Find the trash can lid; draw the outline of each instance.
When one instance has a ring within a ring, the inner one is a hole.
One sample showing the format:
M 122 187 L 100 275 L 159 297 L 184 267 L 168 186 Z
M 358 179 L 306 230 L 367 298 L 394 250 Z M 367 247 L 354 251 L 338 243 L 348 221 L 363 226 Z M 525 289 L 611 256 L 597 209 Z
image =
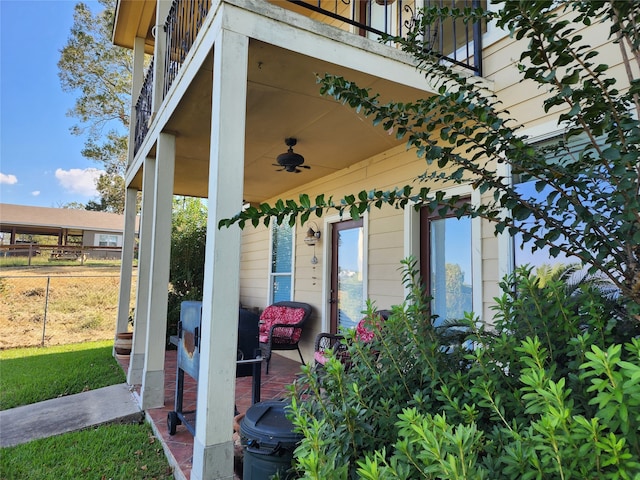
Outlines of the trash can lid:
M 283 448 L 289 448 L 293 449 L 302 438 L 302 435 L 293 431 L 293 424 L 286 417 L 286 409 L 290 406 L 289 402 L 277 400 L 272 400 L 256 403 L 248 409 L 240 425 L 240 432 L 243 439 L 243 443 L 255 441 L 263 448 L 274 448 L 279 445 Z

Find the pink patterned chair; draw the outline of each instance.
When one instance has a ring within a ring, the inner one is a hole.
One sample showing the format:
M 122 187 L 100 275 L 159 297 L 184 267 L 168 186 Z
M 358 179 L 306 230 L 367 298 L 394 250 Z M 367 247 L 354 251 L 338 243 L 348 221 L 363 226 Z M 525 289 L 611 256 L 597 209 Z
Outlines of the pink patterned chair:
M 297 350 L 303 365 L 305 363 L 298 345 L 304 325 L 310 316 L 312 311 L 310 305 L 302 302 L 284 301 L 280 301 L 268 306 L 262 313 L 260 317 L 259 328 L 259 342 L 262 355 L 266 360 L 266 372 L 268 375 L 272 350 Z
M 333 351 L 335 356 L 345 364 L 349 364 L 349 356 L 347 352 L 347 346 L 341 340 L 345 337 L 339 334 L 321 333 L 316 336 L 314 351 L 314 358 L 316 367 L 320 367 L 326 363 L 328 357 L 327 354 L 329 351 Z M 373 339 L 375 332 L 369 327 L 374 319 L 365 317 L 358 322 L 356 329 L 356 338 L 366 343 Z M 379 319 L 383 321 L 389 318 L 391 314 L 391 310 L 380 310 L 376 312 Z

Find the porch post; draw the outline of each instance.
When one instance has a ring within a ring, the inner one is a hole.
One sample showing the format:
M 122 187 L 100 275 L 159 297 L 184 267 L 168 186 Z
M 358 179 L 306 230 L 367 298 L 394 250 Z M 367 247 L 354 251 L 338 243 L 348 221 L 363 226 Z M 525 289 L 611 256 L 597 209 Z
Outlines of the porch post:
M 152 109 L 152 117 L 157 112 L 164 98 L 164 88 L 166 44 L 166 35 L 164 27 L 166 21 L 172 4 L 172 0 L 157 0 L 156 15 L 154 54 L 154 67 Z
M 135 100 L 131 102 L 129 129 L 128 152 L 127 166 L 133 163 L 135 155 L 134 153 L 136 132 L 137 114 L 136 104 L 144 82 L 144 64 L 145 54 L 144 50 L 145 44 L 145 39 L 140 37 L 135 37 L 134 41 L 133 56 L 133 70 L 132 79 L 131 98 Z
M 235 382 L 239 303 L 240 233 L 239 227 L 218 229 L 218 220 L 235 215 L 241 208 L 243 193 L 247 63 L 248 59 L 248 37 L 224 29 L 217 34 L 214 43 L 212 117 L 208 198 L 209 202 L 202 319 L 202 337 L 198 383 L 196 429 L 191 480 L 216 479 L 233 479 L 232 419 L 234 414 Z
M 117 321 L 116 326 L 116 333 L 126 332 L 128 328 L 129 307 L 130 303 L 133 265 L 135 238 L 137 189 L 127 188 L 125 200 L 123 241 L 121 255 L 121 266 Z
M 144 361 L 140 407 L 144 409 L 160 407 L 164 405 L 164 367 L 166 343 L 167 305 L 168 294 L 173 194 L 175 163 L 175 135 L 160 133 L 157 144 L 157 156 L 155 164 L 155 184 L 153 202 L 151 253 L 150 286 L 148 301 L 148 317 L 146 337 L 146 353 Z
M 128 372 L 127 383 L 131 385 L 138 385 L 142 383 L 142 375 L 146 350 L 146 339 L 148 327 L 148 312 L 151 269 L 153 225 L 155 188 L 155 172 L 156 158 L 145 158 L 143 166 L 142 203 L 139 239 L 138 266 L 138 275 L 136 293 L 136 303 L 134 315 L 134 332 Z
M 127 331 L 127 326 L 131 293 L 133 261 L 135 244 L 135 232 L 137 208 L 137 190 L 127 187 L 125 201 L 125 221 L 121 265 L 120 285 L 118 307 L 118 313 L 116 333 Z M 139 94 L 144 80 L 144 38 L 136 37 L 134 41 L 133 69 L 131 95 L 133 99 Z M 142 360 L 135 361 L 136 357 L 143 358 L 144 352 L 142 342 L 136 349 L 132 343 L 127 380 L 129 384 L 134 384 L 129 380 L 134 380 L 140 383 L 141 376 Z M 137 111 L 135 107 L 135 102 L 131 102 L 130 117 L 127 166 L 132 165 L 134 158 L 135 130 Z M 140 297 L 136 289 L 136 304 Z M 134 308 L 134 316 L 138 309 Z M 137 367 L 138 373 L 133 372 Z

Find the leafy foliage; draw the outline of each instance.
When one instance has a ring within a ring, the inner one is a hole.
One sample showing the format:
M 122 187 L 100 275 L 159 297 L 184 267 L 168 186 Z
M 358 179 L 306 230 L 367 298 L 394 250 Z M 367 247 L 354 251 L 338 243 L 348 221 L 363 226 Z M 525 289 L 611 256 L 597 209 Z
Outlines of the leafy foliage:
M 425 172 L 416 179 L 429 186 L 408 185 L 389 191 L 362 191 L 335 201 L 320 194 L 313 203 L 304 193 L 298 200 L 278 200 L 275 205 L 261 204 L 220 222 L 220 226 L 268 223 L 270 217 L 294 223 L 298 217 L 302 221 L 331 209 L 359 218 L 365 211 L 388 204 L 401 209 L 414 201 L 417 207 L 436 209 L 447 204 L 461 216 L 466 213 L 493 221 L 496 232 L 522 233 L 523 241 L 532 241 L 535 249 L 549 247 L 552 256 L 562 253 L 575 256 L 594 271 L 606 276 L 619 288 L 631 308 L 640 310 L 640 171 L 637 160 L 640 154 L 639 96 L 640 82 L 632 71 L 640 66 L 636 21 L 640 14 L 638 2 L 608 1 L 502 1 L 497 12 L 443 7 L 424 10 L 407 38 L 393 38 L 414 56 L 436 94 L 415 102 L 382 104 L 378 96 L 346 79 L 330 75 L 319 78 L 321 92 L 370 117 L 373 123 L 393 131 L 428 164 Z M 478 79 L 466 77 L 422 47 L 420 39 L 426 25 L 446 17 L 458 17 L 468 21 L 494 21 L 526 44 L 517 67 L 527 88 L 538 86 L 544 94 L 543 109 L 557 118 L 564 131 L 563 141 L 545 149 L 536 149 L 517 131 L 522 127 Z M 610 24 L 610 39 L 619 45 L 627 81 L 615 77 L 599 55 L 582 36 L 580 28 L 599 22 Z M 458 197 L 445 198 L 442 185 L 468 184 L 484 195 L 480 205 L 457 207 Z M 522 179 L 535 181 L 536 191 L 548 193 L 541 199 L 519 191 L 501 171 L 503 163 Z M 578 134 L 586 136 L 586 143 L 575 153 L 567 147 Z
M 180 306 L 182 301 L 191 300 L 202 300 L 204 276 L 204 263 L 206 240 L 207 209 L 200 199 L 189 197 L 176 197 L 174 201 L 171 246 L 170 269 L 170 282 L 171 286 L 168 297 L 167 336 L 177 334 L 177 326 L 180 316 Z
M 93 14 L 87 4 L 80 2 L 75 6 L 74 21 L 68 41 L 62 50 L 58 64 L 59 76 L 63 90 L 79 94 L 73 108 L 67 113 L 80 122 L 71 129 L 74 135 L 87 135 L 82 155 L 89 159 L 103 164 L 105 171 L 98 180 L 97 189 L 102 198 L 99 202 L 92 202 L 91 209 L 99 209 L 117 213 L 124 212 L 124 173 L 127 161 L 127 143 L 131 95 L 132 55 L 130 51 L 113 45 L 111 39 L 115 8 L 115 0 L 100 0 L 101 12 Z
M 623 346 L 615 326 L 626 318 L 612 317 L 605 297 L 587 282 L 577 289 L 560 281 L 542 282 L 524 267 L 503 281 L 503 296 L 495 305 L 497 324 L 491 332 L 478 325 L 470 314 L 458 325 L 434 326 L 413 260 L 404 261 L 406 285 L 412 292 L 403 305 L 393 307 L 392 314 L 376 331 L 373 341 L 365 345 L 352 336 L 345 343 L 350 360 L 347 366 L 334 357 L 321 369 L 306 367 L 301 381 L 292 388 L 292 421 L 304 436 L 294 455 L 301 479 L 417 479 L 636 478 L 640 473 L 640 337 L 626 338 Z

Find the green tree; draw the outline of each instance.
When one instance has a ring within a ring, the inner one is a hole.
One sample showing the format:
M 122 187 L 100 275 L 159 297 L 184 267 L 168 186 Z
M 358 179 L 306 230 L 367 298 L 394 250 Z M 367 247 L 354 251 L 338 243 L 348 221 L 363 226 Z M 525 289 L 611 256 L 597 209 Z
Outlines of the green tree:
M 67 114 L 80 122 L 72 128 L 73 135 L 86 135 L 86 142 L 81 154 L 85 157 L 102 164 L 106 172 L 99 177 L 96 187 L 102 199 L 98 202 L 92 202 L 91 207 L 117 213 L 124 212 L 124 176 L 127 159 L 127 138 L 131 97 L 132 55 L 130 51 L 113 45 L 111 41 L 115 7 L 115 0 L 99 0 L 102 10 L 94 14 L 85 3 L 80 2 L 75 7 L 73 24 L 68 41 L 62 50 L 58 64 L 60 81 L 64 91 L 79 94 L 73 107 Z
M 459 215 L 469 214 L 493 221 L 497 232 L 522 233 L 523 241 L 532 242 L 535 249 L 549 248 L 552 256 L 564 253 L 578 258 L 594 272 L 599 272 L 610 279 L 636 314 L 640 308 L 640 136 L 640 81 L 632 74 L 640 65 L 640 36 L 636 21 L 640 16 L 640 3 L 614 0 L 602 1 L 498 1 L 498 12 L 442 7 L 426 8 L 407 37 L 393 39 L 414 56 L 427 81 L 437 89 L 437 94 L 413 103 L 381 103 L 378 96 L 343 78 L 329 75 L 319 78 L 321 91 L 372 118 L 372 122 L 394 132 L 427 163 L 427 170 L 417 179 L 431 184 L 418 189 L 409 185 L 390 191 L 362 191 L 335 201 L 320 194 L 314 202 L 304 193 L 298 201 L 288 200 L 249 208 L 230 219 L 221 220 L 220 226 L 268 223 L 274 215 L 278 221 L 304 222 L 313 214 L 321 216 L 328 208 L 350 213 L 355 219 L 370 208 L 388 204 L 403 208 L 411 202 L 434 209 L 447 204 Z M 544 111 L 561 110 L 558 120 L 566 128 L 564 141 L 545 149 L 535 149 L 519 131 L 521 124 L 507 112 L 496 97 L 484 91 L 482 83 L 461 74 L 421 46 L 420 37 L 426 25 L 455 16 L 469 22 L 494 20 L 519 40 L 527 42 L 517 66 L 528 88 L 538 86 L 545 94 Z M 600 22 L 610 25 L 609 39 L 620 47 L 627 81 L 621 86 L 601 56 L 581 35 L 579 27 Z M 440 184 L 470 184 L 484 196 L 480 206 L 456 206 L 457 197 L 445 199 Z M 534 181 L 537 192 L 546 192 L 542 199 L 521 192 L 497 171 L 502 162 L 523 179 Z M 586 137 L 586 145 L 576 154 L 568 149 L 567 143 L 579 134 Z
M 187 300 L 202 300 L 204 276 L 204 261 L 206 241 L 207 207 L 200 199 L 189 197 L 174 197 L 171 242 L 170 275 L 170 287 L 168 299 L 168 317 L 167 336 L 175 334 L 179 319 L 181 302 Z
M 449 319 L 459 319 L 464 317 L 465 310 L 470 311 L 470 307 L 464 307 L 471 304 L 470 288 L 464 284 L 464 272 L 459 264 L 446 263 L 445 267 L 446 291 L 447 313 Z

